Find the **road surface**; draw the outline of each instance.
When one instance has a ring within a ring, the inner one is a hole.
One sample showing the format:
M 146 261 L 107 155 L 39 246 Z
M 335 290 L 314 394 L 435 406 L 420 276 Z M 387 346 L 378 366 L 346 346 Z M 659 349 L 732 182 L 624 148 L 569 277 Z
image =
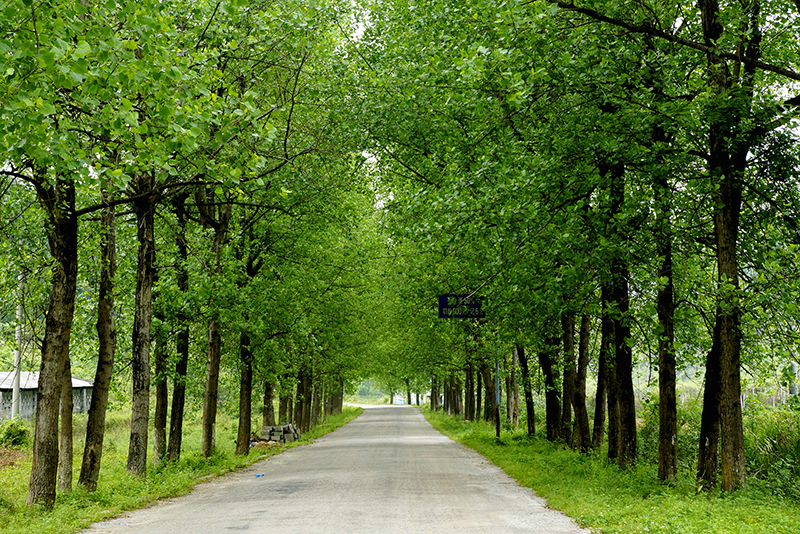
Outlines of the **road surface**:
M 518 533 L 571 534 L 586 533 L 567 517 L 546 507 L 543 501 L 474 451 L 450 440 L 432 428 L 415 407 L 366 407 L 363 414 L 349 424 L 307 446 L 297 447 L 241 470 L 199 485 L 189 495 L 161 501 L 148 508 L 124 514 L 118 518 L 96 524 L 84 532 L 94 534 L 126 534 L 130 533 L 187 534 L 241 532 L 316 534 L 401 534 L 452 533 L 509 534 Z

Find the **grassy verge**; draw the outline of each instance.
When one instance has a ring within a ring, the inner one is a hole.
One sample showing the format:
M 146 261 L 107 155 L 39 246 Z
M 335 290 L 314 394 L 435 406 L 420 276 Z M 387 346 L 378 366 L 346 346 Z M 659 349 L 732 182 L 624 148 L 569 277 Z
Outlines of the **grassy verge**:
M 697 494 L 694 490 L 692 473 L 685 473 L 674 488 L 659 485 L 655 466 L 648 465 L 626 472 L 608 464 L 601 455 L 584 456 L 540 438 L 530 439 L 521 431 L 504 431 L 498 441 L 493 427 L 483 423 L 467 423 L 442 414 L 426 411 L 425 415 L 435 428 L 451 438 L 475 450 L 500 467 L 524 486 L 531 488 L 548 501 L 548 505 L 576 519 L 579 524 L 599 533 L 666 533 L 719 534 L 726 533 L 779 534 L 800 532 L 800 506 L 797 502 L 775 497 L 753 482 L 747 490 L 730 495 Z
M 119 413 L 110 414 L 104 446 L 103 465 L 97 491 L 91 494 L 78 489 L 70 493 L 59 494 L 54 508 L 49 511 L 39 507 L 28 508 L 25 503 L 30 472 L 30 458 L 0 470 L 0 534 L 43 532 L 58 534 L 67 534 L 79 531 L 94 522 L 115 516 L 124 511 L 142 507 L 158 499 L 184 494 L 201 480 L 235 470 L 292 447 L 305 444 L 347 423 L 361 413 L 361 408 L 345 407 L 341 415 L 331 417 L 302 436 L 300 441 L 269 450 L 255 449 L 245 456 L 234 456 L 236 423 L 233 418 L 219 417 L 217 425 L 217 451 L 211 458 L 205 458 L 199 454 L 199 423 L 186 421 L 183 452 L 180 461 L 148 466 L 147 478 L 143 479 L 129 476 L 126 471 L 129 418 Z M 77 481 L 82 451 L 82 442 L 77 439 L 81 429 L 76 428 L 74 473 Z

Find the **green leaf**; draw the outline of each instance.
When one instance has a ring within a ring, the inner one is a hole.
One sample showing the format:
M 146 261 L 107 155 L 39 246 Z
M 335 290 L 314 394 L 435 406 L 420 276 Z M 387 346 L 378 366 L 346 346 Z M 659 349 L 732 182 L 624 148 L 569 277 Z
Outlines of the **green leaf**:
M 85 41 L 79 41 L 78 45 L 73 53 L 73 56 L 78 59 L 82 58 L 91 53 L 92 49 L 90 45 Z
M 41 114 L 45 116 L 47 116 L 52 115 L 56 113 L 56 109 L 53 104 L 46 102 L 44 102 L 40 110 Z

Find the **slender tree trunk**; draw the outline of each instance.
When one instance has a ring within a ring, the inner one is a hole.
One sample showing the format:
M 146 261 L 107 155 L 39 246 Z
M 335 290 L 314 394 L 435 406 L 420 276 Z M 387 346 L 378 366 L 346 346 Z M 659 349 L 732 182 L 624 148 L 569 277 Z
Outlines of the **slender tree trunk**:
M 532 388 L 527 356 L 522 345 L 516 343 L 516 351 L 521 370 L 526 407 L 526 413 L 528 436 L 532 437 L 535 436 L 535 409 L 533 399 Z
M 674 347 L 674 297 L 671 225 L 671 198 L 669 194 L 669 185 L 666 173 L 656 173 L 654 188 L 655 203 L 658 211 L 657 228 L 655 238 L 660 265 L 658 271 L 659 284 L 657 292 L 657 311 L 660 329 L 659 336 L 659 363 L 658 367 L 659 381 L 659 432 L 658 477 L 663 482 L 675 483 L 677 479 L 677 406 L 676 383 L 676 359 Z M 658 128 L 654 136 L 657 141 L 663 143 L 667 140 L 662 128 Z
M 482 412 L 482 391 L 483 377 L 480 369 L 478 369 L 475 376 L 476 380 L 476 388 L 475 401 L 476 403 L 475 420 L 480 420 Z
M 716 489 L 719 463 L 720 417 L 721 392 L 720 347 L 721 311 L 717 310 L 713 335 L 712 347 L 707 356 L 706 362 L 705 385 L 701 423 L 697 475 L 697 485 L 698 489 L 707 491 Z
M 558 338 L 551 338 L 546 343 L 547 346 L 539 352 L 539 362 L 545 381 L 546 421 L 547 439 L 552 442 L 556 441 L 560 437 L 561 421 L 561 404 L 559 390 L 556 384 L 556 379 L 553 368 L 552 358 L 557 348 L 559 342 Z
M 39 179 L 36 185 L 38 199 L 48 212 L 48 239 L 53 260 L 52 267 L 51 290 L 45 322 L 45 330 L 41 353 L 41 361 L 35 420 L 31 474 L 27 499 L 27 505 L 41 504 L 51 508 L 55 500 L 59 450 L 59 411 L 64 363 L 69 357 L 69 343 L 74 311 L 77 271 L 77 235 L 78 223 L 75 213 L 75 183 L 56 175 L 56 184 L 51 187 L 44 187 L 45 178 Z
M 289 412 L 289 406 L 291 403 L 291 393 L 286 391 L 287 390 L 286 386 L 282 384 L 281 387 L 281 394 L 279 402 L 279 423 L 281 424 L 293 421 Z
M 262 416 L 262 434 L 264 434 L 267 426 L 276 426 L 274 404 L 273 405 L 274 393 L 274 384 L 268 380 L 264 384 L 264 393 L 263 400 L 264 406 Z
M 98 359 L 88 417 L 85 444 L 78 484 L 90 492 L 96 491 L 101 464 L 107 406 L 115 356 L 117 339 L 113 313 L 114 309 L 114 284 L 116 268 L 115 207 L 109 206 L 103 210 L 101 217 L 101 249 L 100 282 L 96 328 L 98 335 Z
M 471 360 L 468 359 L 466 368 L 465 385 L 465 419 L 469 421 L 475 421 L 475 375 L 473 366 Z
M 724 32 L 718 0 L 699 0 L 699 4 L 704 40 L 711 48 L 707 55 L 710 88 L 716 98 L 708 129 L 709 147 L 708 167 L 710 180 L 715 187 L 714 229 L 717 249 L 719 316 L 720 393 L 721 457 L 721 486 L 724 491 L 733 491 L 746 486 L 746 473 L 741 398 L 740 358 L 741 354 L 741 312 L 739 297 L 737 246 L 742 197 L 742 181 L 753 139 L 747 128 L 741 128 L 741 121 L 750 115 L 755 72 L 752 62 L 735 62 L 733 74 L 729 68 L 728 61 L 716 55 L 715 50 Z M 741 35 L 739 44 L 740 54 L 751 60 L 759 60 L 761 55 L 760 1 L 754 0 L 743 6 L 743 26 L 735 29 Z
M 614 359 L 615 381 L 619 414 L 618 464 L 622 468 L 630 468 L 635 466 L 637 451 L 637 434 L 633 377 L 632 352 L 627 340 L 630 338 L 629 313 L 629 294 L 628 283 L 629 273 L 627 261 L 620 252 L 611 260 L 611 272 L 615 310 L 613 317 L 614 325 Z M 609 168 L 611 212 L 613 216 L 622 213 L 625 197 L 624 167 L 620 164 L 615 164 Z M 617 228 L 617 233 L 621 238 L 624 234 L 623 228 Z
M 563 340 L 564 362 L 564 371 L 562 379 L 562 399 L 564 399 L 562 406 L 560 436 L 563 441 L 568 445 L 573 446 L 572 410 L 573 400 L 575 393 L 575 383 L 576 379 L 575 358 L 574 321 L 574 314 L 570 313 L 561 315 L 562 336 Z
M 411 395 L 411 390 L 409 378 L 405 380 L 406 391 L 407 405 L 411 405 L 412 404 Z
M 186 309 L 186 296 L 189 290 L 188 259 L 188 249 L 186 241 L 186 232 L 187 216 L 185 210 L 186 195 L 177 196 L 173 203 L 178 223 L 178 233 L 176 237 L 176 243 L 178 250 L 178 263 L 176 269 L 176 283 L 181 296 L 181 305 L 176 315 L 177 328 L 176 339 L 176 347 L 177 357 L 170 414 L 170 428 L 168 450 L 167 454 L 170 461 L 174 461 L 180 458 L 182 442 L 182 428 L 185 404 L 186 381 L 188 369 L 189 345 L 190 334 L 189 329 L 189 316 Z
M 250 345 L 250 338 L 246 332 L 240 332 L 239 351 L 241 368 L 240 373 L 239 409 L 238 428 L 235 455 L 246 455 L 249 451 L 250 437 L 251 433 L 252 399 L 253 357 Z
M 517 380 L 517 370 L 519 365 L 518 352 L 515 350 L 512 355 L 511 367 L 509 371 L 509 383 L 508 390 L 510 391 L 509 404 L 511 406 L 510 413 L 510 420 L 513 427 L 516 428 L 519 426 L 519 390 Z
M 573 401 L 573 405 L 575 414 L 575 438 L 574 442 L 577 449 L 584 453 L 591 449 L 591 439 L 587 407 L 586 404 L 586 377 L 589 360 L 589 341 L 591 322 L 590 316 L 584 313 L 581 317 L 581 323 L 579 333 L 579 338 L 578 361 Z
M 167 413 L 169 400 L 167 382 L 167 337 L 165 319 L 162 309 L 156 309 L 156 315 L 159 320 L 155 336 L 154 363 L 155 401 L 154 424 L 153 443 L 154 463 L 159 463 L 166 457 L 167 447 Z
M 133 391 L 131 425 L 127 469 L 130 474 L 142 477 L 146 475 L 150 397 L 150 359 L 152 290 L 155 279 L 155 251 L 154 228 L 155 195 L 150 194 L 134 202 L 134 211 L 136 215 L 138 245 L 136 294 L 132 342 L 132 373 Z M 137 178 L 137 193 L 148 193 L 153 191 L 155 179 L 151 173 L 140 173 Z
M 614 308 L 613 295 L 613 285 L 608 281 L 604 281 L 601 290 L 601 297 L 603 309 L 602 325 L 603 333 L 603 339 L 601 343 L 601 355 L 605 363 L 605 380 L 607 399 L 608 429 L 608 441 L 607 456 L 610 461 L 617 461 L 619 449 L 620 424 L 619 389 L 617 382 L 615 356 L 615 323 L 613 319 Z
M 485 393 L 484 400 L 484 420 L 490 422 L 495 422 L 495 399 L 496 393 L 494 380 L 492 378 L 491 370 L 487 362 L 484 360 L 480 362 L 479 369 L 483 379 Z
M 62 492 L 67 493 L 72 491 L 73 471 L 73 410 L 72 379 L 70 359 L 65 360 L 61 383 L 60 424 L 59 451 L 58 490 Z
M 201 427 L 201 455 L 208 457 L 213 453 L 215 448 L 215 426 L 218 407 L 219 379 L 222 345 L 221 327 L 219 323 L 219 311 L 215 306 L 208 323 L 208 341 L 206 375 L 206 380 L 203 403 L 203 411 Z M 214 230 L 211 252 L 215 262 L 213 273 L 214 277 L 218 277 L 222 271 L 222 261 L 223 245 L 231 216 L 231 208 L 229 204 L 222 206 L 217 210 L 207 199 L 207 190 L 202 186 L 196 191 L 198 207 L 204 226 Z

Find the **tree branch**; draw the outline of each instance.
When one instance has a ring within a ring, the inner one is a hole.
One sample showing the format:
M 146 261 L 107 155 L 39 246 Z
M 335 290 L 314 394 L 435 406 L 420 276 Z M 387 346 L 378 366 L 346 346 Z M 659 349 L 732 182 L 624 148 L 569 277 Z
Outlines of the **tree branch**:
M 644 34 L 659 38 L 697 50 L 707 54 L 712 54 L 724 59 L 743 62 L 761 70 L 772 72 L 793 80 L 800 81 L 800 74 L 792 70 L 767 63 L 756 59 L 740 56 L 739 54 L 718 50 L 711 46 L 678 36 L 651 26 L 634 24 L 629 22 L 607 16 L 593 9 L 575 6 L 574 3 L 557 0 L 545 0 L 546 2 L 556 5 L 561 9 L 582 14 L 594 20 L 625 29 L 633 33 Z M 523 1 L 523 5 L 532 3 L 537 0 Z M 800 0 L 794 0 L 798 6 L 800 10 Z

